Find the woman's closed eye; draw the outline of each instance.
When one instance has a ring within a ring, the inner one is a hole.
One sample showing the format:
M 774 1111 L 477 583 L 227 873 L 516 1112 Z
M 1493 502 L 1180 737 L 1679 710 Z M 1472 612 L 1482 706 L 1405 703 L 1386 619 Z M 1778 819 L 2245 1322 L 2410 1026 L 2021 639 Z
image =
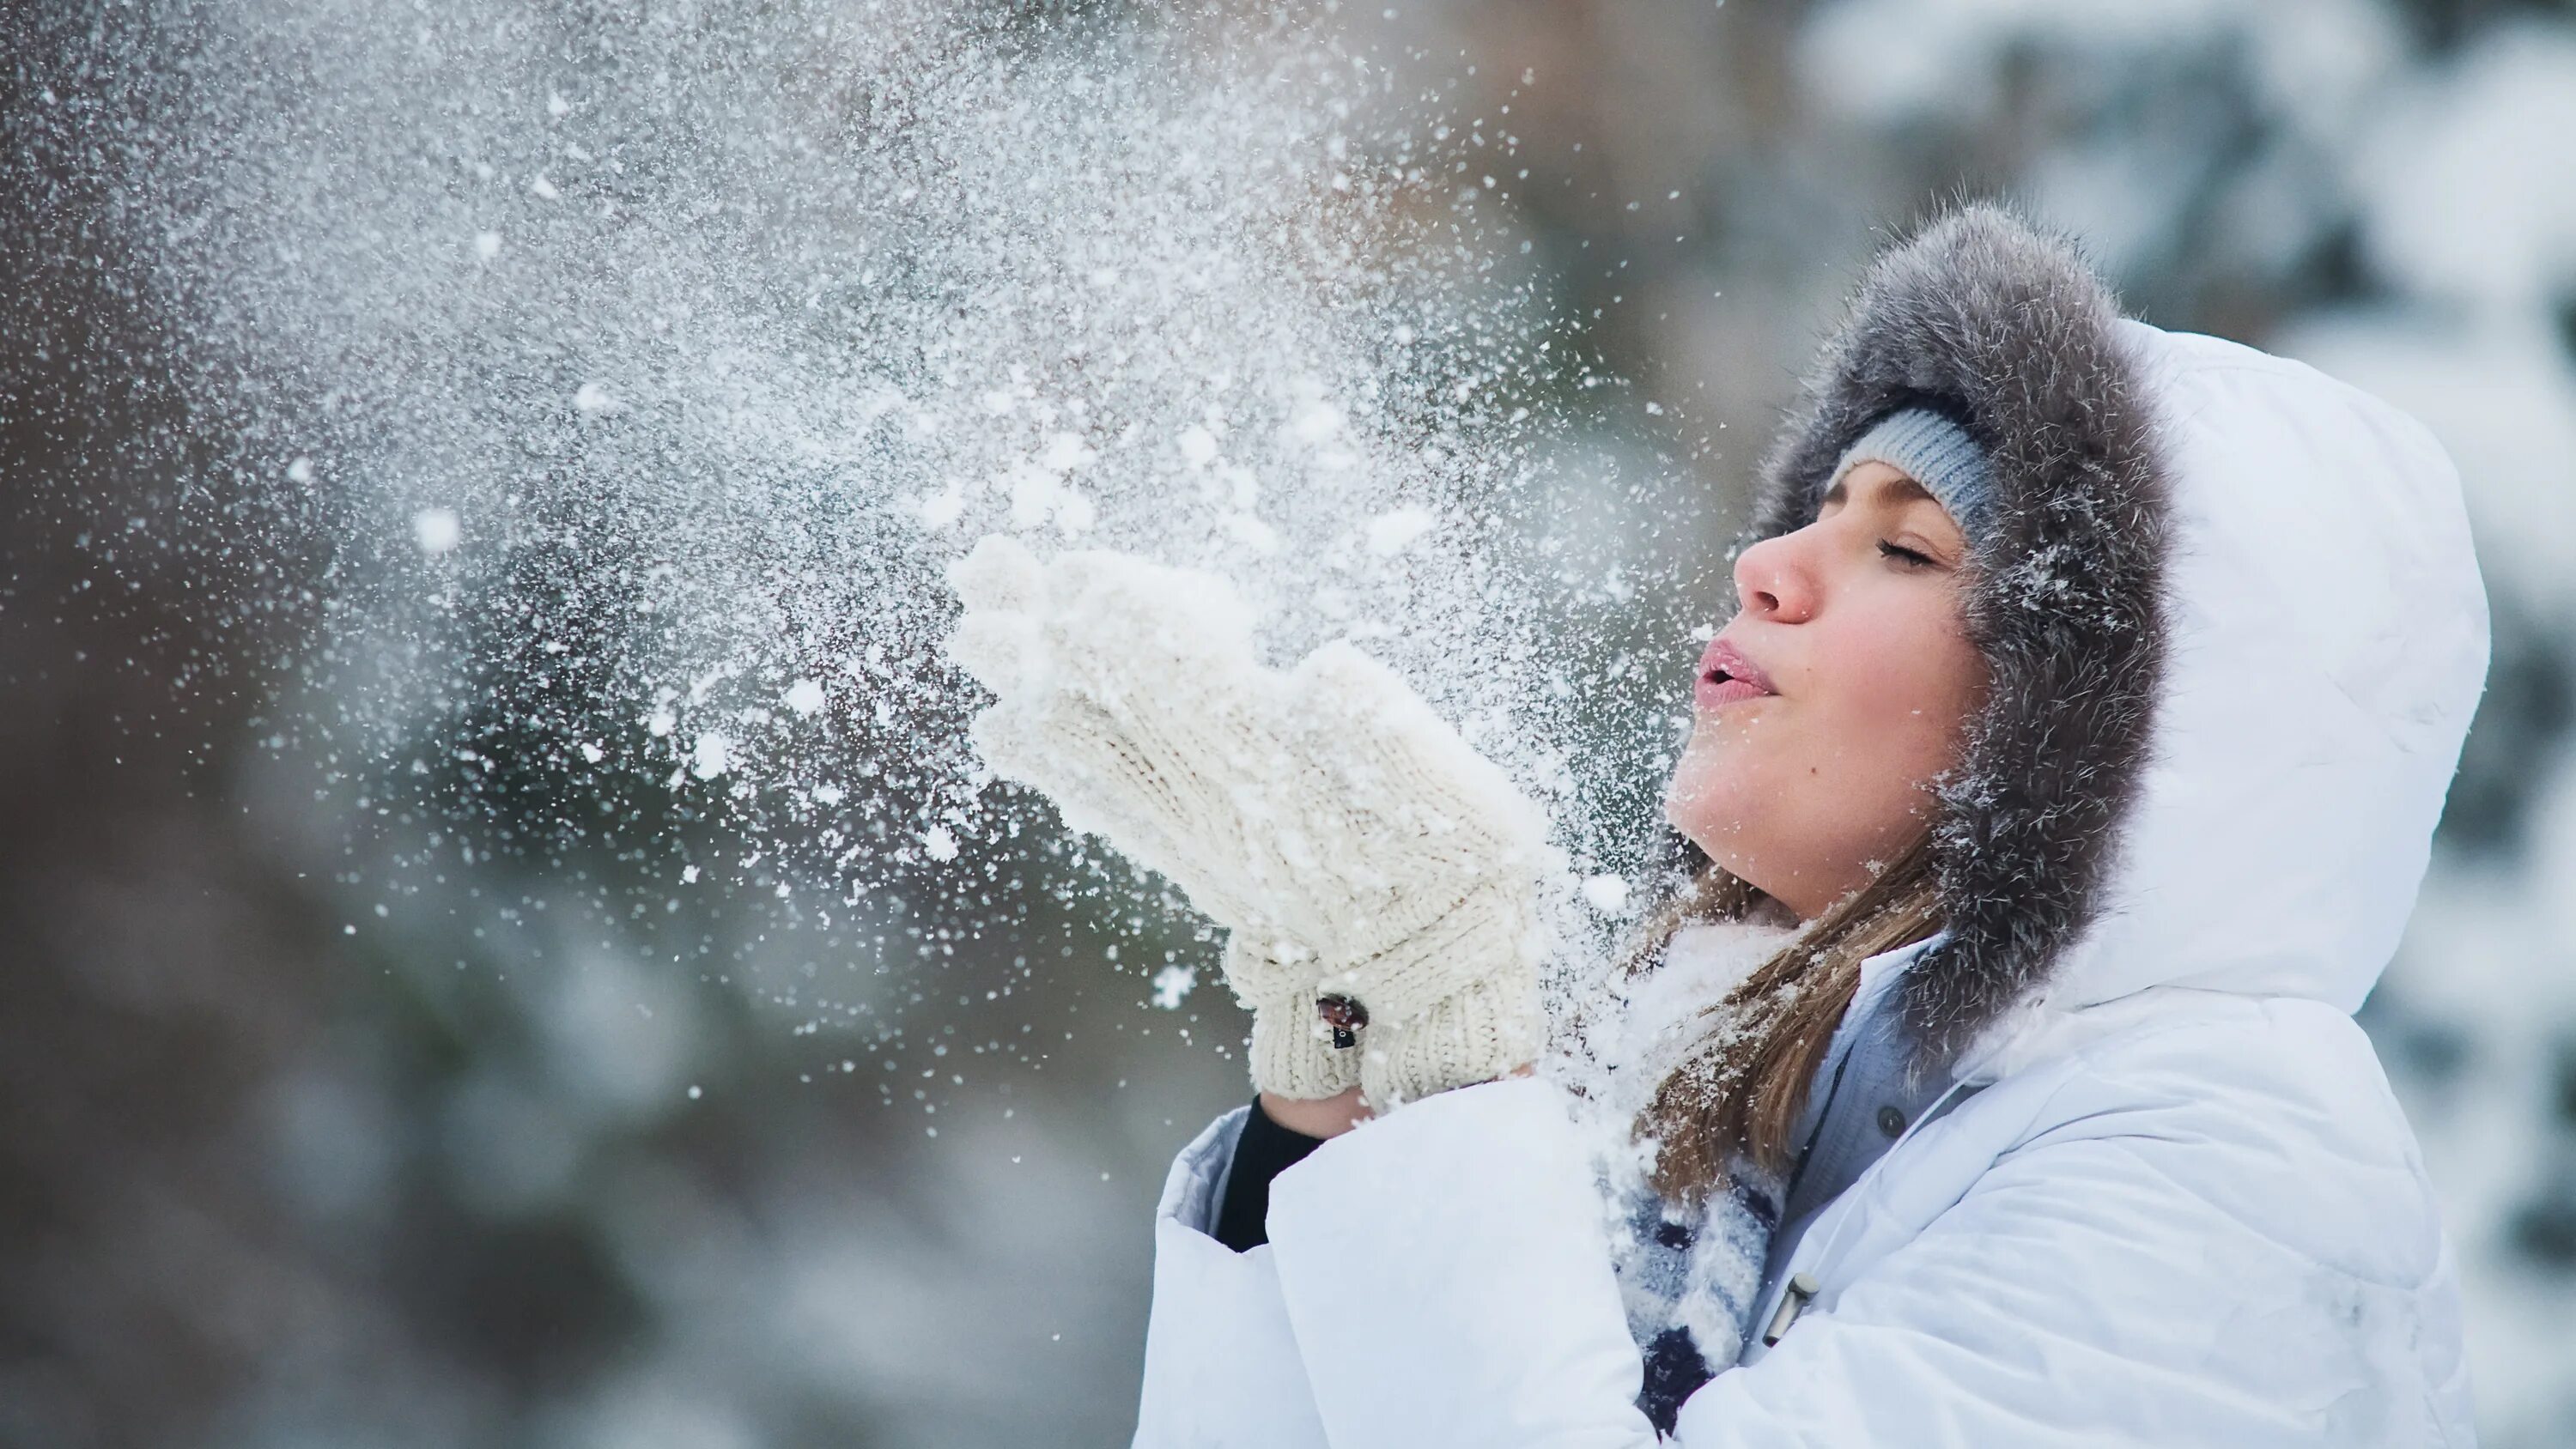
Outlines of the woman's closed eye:
M 1882 556 L 1903 560 L 1908 570 L 1935 565 L 1937 560 L 1921 552 L 1894 544 L 1885 540 L 1879 540 L 1877 546 Z

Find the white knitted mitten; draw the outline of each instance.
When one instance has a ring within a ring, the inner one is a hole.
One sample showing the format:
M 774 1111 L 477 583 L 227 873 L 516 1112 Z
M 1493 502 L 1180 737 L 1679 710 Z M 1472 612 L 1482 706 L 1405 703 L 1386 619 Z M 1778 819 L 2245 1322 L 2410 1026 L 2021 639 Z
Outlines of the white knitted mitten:
M 1251 616 L 1222 578 L 1110 552 L 1068 552 L 1043 565 L 1008 537 L 987 536 L 950 573 L 966 610 L 948 644 L 952 657 L 998 697 L 974 722 L 972 737 L 993 771 L 1047 793 L 1071 829 L 1097 835 L 1172 882 L 1230 934 L 1223 960 L 1229 983 L 1254 1014 L 1251 1072 L 1260 1089 L 1300 1100 L 1330 1097 L 1356 1084 L 1381 1113 L 1417 1096 L 1503 1075 L 1535 1059 L 1543 1027 L 1535 977 L 1543 943 L 1534 901 L 1545 826 L 1539 811 L 1391 671 L 1344 642 L 1325 645 L 1284 673 L 1255 662 Z M 1317 1003 L 1336 996 L 1356 1004 L 1363 1018 L 1338 1034 Z

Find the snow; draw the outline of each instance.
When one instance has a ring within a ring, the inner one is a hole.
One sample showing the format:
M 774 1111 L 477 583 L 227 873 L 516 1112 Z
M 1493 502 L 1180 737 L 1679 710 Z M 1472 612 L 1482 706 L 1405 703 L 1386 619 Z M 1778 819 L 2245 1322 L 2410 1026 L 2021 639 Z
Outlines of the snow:
M 1057 473 L 1034 463 L 1015 469 L 1009 481 L 1010 510 L 1009 523 L 1015 529 L 1036 529 L 1053 522 L 1065 537 L 1075 537 L 1089 530 L 1097 516 L 1095 508 L 1079 491 L 1063 482 Z
M 934 647 L 951 607 L 939 574 L 962 540 L 1007 528 L 1042 546 L 1108 546 L 1202 566 L 1234 579 L 1264 620 L 1259 648 L 1293 656 L 1337 636 L 1365 640 L 1459 720 L 1546 719 L 1490 732 L 1499 753 L 1543 752 L 1573 721 L 1525 670 L 1448 670 L 1438 640 L 1483 635 L 1508 655 L 1550 626 L 1558 560 L 1477 551 L 1581 461 L 1563 413 L 1516 394 L 1551 370 L 1545 308 L 1479 244 L 1494 198 L 1453 196 L 1435 156 L 1475 150 L 1470 126 L 1429 143 L 1422 108 L 1308 36 L 1211 49 L 1157 19 L 1090 13 L 1028 48 L 994 48 L 944 7 L 730 13 L 701 32 L 598 28 L 470 0 L 401 35 L 358 28 L 314 52 L 288 7 L 249 6 L 205 57 L 181 144 L 156 152 L 143 197 L 166 294 L 190 299 L 205 392 L 332 466 L 290 472 L 269 512 L 282 538 L 317 514 L 290 487 L 376 504 L 414 522 L 402 558 L 343 548 L 350 576 L 399 582 L 327 592 L 312 681 L 357 754 L 503 716 L 552 741 L 562 761 L 635 760 L 595 789 L 680 788 L 762 843 L 770 865 L 851 895 L 900 869 L 896 812 L 1010 812 L 961 736 L 973 697 Z M 586 46 L 608 73 L 689 77 L 686 88 L 574 87 L 560 57 Z M 853 94 L 910 95 L 900 126 L 852 127 L 846 105 Z M 452 256 L 405 238 L 459 236 L 486 265 L 460 286 Z M 1031 886 L 1076 901 L 1121 888 L 1034 872 Z M 441 813 L 509 812 L 471 785 Z M 412 666 L 365 674 L 338 661 L 389 657 Z
M 916 500 L 916 509 L 925 528 L 935 531 L 945 529 L 957 522 L 966 512 L 967 498 L 962 490 L 953 486 L 935 495 L 924 496 Z
M 689 771 L 699 780 L 711 780 L 724 773 L 732 763 L 733 749 L 731 741 L 723 734 L 710 731 L 699 736 L 692 747 Z
M 1196 969 L 1191 967 L 1175 964 L 1162 967 L 1152 979 L 1152 1002 L 1155 1007 L 1165 1010 L 1177 1010 L 1187 998 L 1196 984 Z
M 1058 432 L 1050 436 L 1037 461 L 1039 467 L 1051 473 L 1060 475 L 1086 467 L 1098 457 L 1077 433 Z
M 441 507 L 419 509 L 412 517 L 413 536 L 420 550 L 427 555 L 440 555 L 455 549 L 461 541 L 461 519 L 454 510 Z
M 1416 505 L 1408 505 L 1381 514 L 1369 521 L 1366 531 L 1367 546 L 1371 552 L 1382 557 L 1392 557 L 1401 553 L 1439 524 L 1438 516 L 1429 509 Z

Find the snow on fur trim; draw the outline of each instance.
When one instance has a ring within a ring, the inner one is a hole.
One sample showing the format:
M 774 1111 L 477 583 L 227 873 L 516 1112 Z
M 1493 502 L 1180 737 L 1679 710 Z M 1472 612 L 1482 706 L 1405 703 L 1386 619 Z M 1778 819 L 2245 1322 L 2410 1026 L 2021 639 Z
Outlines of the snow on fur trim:
M 1992 467 L 1992 523 L 1971 541 L 1965 626 L 1992 670 L 1989 701 L 1968 727 L 1961 765 L 1940 782 L 1932 845 L 1936 886 L 1951 938 L 1906 973 L 1905 1023 L 1929 1055 L 1946 1059 L 2046 979 L 2056 955 L 2091 922 L 2116 838 L 2148 764 L 2154 695 L 2165 657 L 2169 486 L 2140 379 L 2115 333 L 2116 300 L 2073 243 L 1995 205 L 1978 202 L 1941 215 L 1874 262 L 1804 388 L 1803 399 L 1763 465 L 1747 544 L 1812 522 L 1838 458 L 1885 414 L 1924 404 L 1952 414 L 1984 449 Z

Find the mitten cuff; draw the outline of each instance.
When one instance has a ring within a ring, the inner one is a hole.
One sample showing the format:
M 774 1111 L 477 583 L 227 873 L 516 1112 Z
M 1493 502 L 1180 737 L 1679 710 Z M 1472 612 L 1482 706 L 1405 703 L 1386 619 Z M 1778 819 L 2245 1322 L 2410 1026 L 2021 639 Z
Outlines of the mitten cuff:
M 1361 1036 L 1359 1075 L 1365 1101 L 1381 1115 L 1410 1100 L 1458 1087 L 1500 1078 L 1535 1061 L 1542 1043 L 1544 1021 L 1533 979 L 1525 975 L 1515 979 L 1479 981 L 1414 1016 L 1374 1020 Z

